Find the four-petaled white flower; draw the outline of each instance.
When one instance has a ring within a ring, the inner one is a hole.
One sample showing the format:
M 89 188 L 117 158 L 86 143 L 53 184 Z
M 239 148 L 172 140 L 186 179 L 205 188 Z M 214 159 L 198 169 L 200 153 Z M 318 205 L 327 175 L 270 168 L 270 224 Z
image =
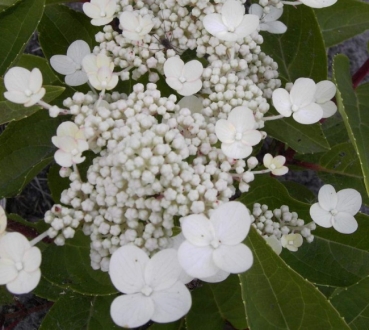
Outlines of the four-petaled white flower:
M 14 294 L 23 294 L 32 291 L 38 284 L 41 277 L 41 273 L 39 267 L 41 263 L 41 251 L 36 247 L 32 247 L 27 239 L 21 233 L 11 232 L 13 233 L 8 233 L 1 237 L 0 242 L 0 285 L 6 284 L 8 290 Z
M 92 19 L 90 24 L 97 26 L 105 25 L 109 23 L 113 20 L 116 8 L 116 0 L 90 0 L 92 1 L 83 4 L 83 10 L 86 15 Z
M 4 93 L 5 98 L 14 103 L 22 104 L 26 107 L 30 107 L 40 101 L 45 94 L 46 90 L 42 86 L 42 76 L 41 72 L 37 67 L 30 71 L 21 67 L 13 67 L 5 74 L 4 81 L 5 86 L 8 91 Z
M 280 176 L 285 174 L 288 172 L 288 168 L 284 165 L 287 159 L 283 156 L 279 155 L 275 157 L 274 157 L 270 154 L 265 154 L 263 161 L 264 166 L 270 170 L 273 175 Z
M 205 29 L 211 34 L 221 40 L 233 42 L 245 37 L 249 35 L 256 30 L 259 25 L 259 18 L 257 15 L 245 14 L 245 8 L 241 1 L 233 0 L 228 0 L 222 5 L 221 14 L 215 13 L 209 14 L 204 17 L 203 22 Z
M 283 8 L 277 8 L 273 6 L 270 6 L 270 12 L 266 14 L 261 6 L 257 4 L 252 4 L 249 9 L 249 13 L 256 15 L 260 18 L 260 23 L 259 27 L 261 31 L 266 31 L 275 34 L 282 34 L 286 32 L 287 28 L 285 24 L 277 20 L 282 16 L 283 12 Z
M 114 64 L 109 57 L 104 54 L 98 54 L 97 56 L 93 54 L 89 54 L 83 58 L 82 62 L 83 68 L 87 74 L 88 78 L 90 82 L 93 87 L 99 90 L 110 90 L 114 88 L 117 84 L 119 79 L 117 74 L 113 74 Z
M 123 30 L 123 36 L 130 40 L 141 40 L 150 32 L 154 25 L 152 21 L 152 17 L 148 14 L 142 17 L 141 15 L 132 12 L 126 11 L 121 14 L 120 19 L 120 23 Z
M 215 131 L 218 138 L 222 143 L 221 148 L 225 155 L 228 157 L 236 159 L 242 159 L 248 157 L 252 152 L 252 147 L 261 141 L 262 135 L 258 130 L 255 130 L 255 121 L 253 112 L 245 106 L 240 106 L 233 109 L 230 113 L 227 120 L 223 119 L 218 120 L 216 124 Z
M 181 268 L 178 262 L 177 253 L 175 249 L 168 249 L 162 250 L 157 253 L 150 259 L 143 250 L 133 245 L 126 245 L 116 250 L 113 254 L 110 261 L 109 272 L 110 277 L 113 284 L 119 291 L 126 294 L 114 299 L 110 311 L 113 321 L 120 326 L 132 328 L 138 327 L 146 323 L 150 320 L 160 323 L 165 323 L 172 322 L 179 319 L 187 313 L 191 306 L 191 296 L 189 291 L 183 283 L 178 280 Z
M 335 96 L 336 92 L 336 86 L 331 81 L 325 80 L 316 84 L 315 101 L 315 102 L 321 106 L 323 110 L 323 114 L 322 118 L 327 118 L 332 116 L 336 113 L 337 109 L 337 108 L 336 104 L 330 100 Z
M 72 86 L 78 86 L 86 83 L 88 80 L 87 74 L 83 70 L 82 65 L 82 61 L 85 56 L 91 53 L 89 46 L 85 41 L 81 40 L 76 40 L 68 47 L 67 51 L 67 55 L 55 55 L 50 58 L 50 63 L 53 69 L 59 73 L 65 75 L 65 84 Z
M 298 2 L 302 3 L 307 6 L 314 8 L 322 8 L 331 6 L 337 2 L 337 0 L 299 0 Z
M 86 140 L 83 129 L 79 129 L 75 123 L 71 122 L 65 122 L 60 124 L 57 130 L 57 136 L 52 136 L 52 142 L 55 146 L 59 148 L 56 152 L 54 156 L 56 163 L 63 167 L 69 167 L 75 164 L 82 163 L 85 159 L 85 157 L 82 157 L 82 152 L 89 149 L 88 143 Z
M 310 215 L 314 222 L 319 225 L 326 228 L 332 227 L 342 234 L 349 234 L 354 232 L 357 230 L 358 226 L 357 222 L 354 216 L 360 209 L 362 203 L 362 199 L 360 193 L 354 189 L 344 189 L 336 193 L 334 187 L 330 185 L 325 185 L 319 190 L 318 197 L 318 203 L 313 204 L 310 209 Z
M 296 122 L 303 124 L 312 124 L 318 122 L 323 116 L 323 112 L 322 107 L 315 102 L 316 84 L 311 78 L 300 78 L 295 81 L 289 93 L 286 89 L 280 88 L 274 90 L 272 95 L 273 105 L 280 114 L 285 117 L 289 117 L 292 115 Z
M 285 235 L 282 235 L 281 239 L 281 243 L 283 247 L 288 249 L 289 251 L 296 252 L 303 242 L 303 239 L 301 235 L 299 234 L 289 234 Z
M 0 238 L 7 232 L 5 231 L 7 226 L 7 218 L 4 210 L 0 205 Z
M 251 250 L 245 245 L 241 243 L 246 237 L 249 231 L 251 222 L 249 213 L 246 207 L 242 204 L 238 202 L 228 202 L 218 207 L 211 215 L 210 220 L 204 214 L 194 214 L 181 219 L 181 224 L 182 232 L 186 239 L 180 246 L 178 250 L 178 258 L 179 262 L 185 271 L 193 277 L 200 278 L 205 281 L 207 277 L 212 277 L 212 283 L 217 275 L 220 275 L 221 280 L 225 279 L 229 273 L 239 273 L 244 272 L 252 266 L 253 258 Z
M 166 77 L 166 81 L 169 86 L 175 90 L 181 95 L 186 96 L 192 95 L 198 92 L 202 87 L 201 74 L 202 76 L 203 67 L 200 61 L 194 60 L 190 61 L 185 64 L 178 56 L 168 58 L 164 64 L 164 73 Z

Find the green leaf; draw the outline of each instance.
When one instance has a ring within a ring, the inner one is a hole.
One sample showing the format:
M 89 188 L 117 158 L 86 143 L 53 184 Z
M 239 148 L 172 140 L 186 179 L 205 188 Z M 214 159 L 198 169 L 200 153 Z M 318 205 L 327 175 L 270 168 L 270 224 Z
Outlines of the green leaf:
M 192 293 L 193 302 L 192 307 L 186 318 L 188 329 L 221 329 L 225 323 L 225 321 L 229 321 L 236 329 L 243 329 L 247 328 L 246 316 L 241 295 L 239 279 L 236 275 L 232 275 L 224 281 L 219 283 L 213 284 L 204 283 L 201 288 L 196 288 Z
M 369 4 L 362 1 L 350 0 L 339 0 L 332 6 L 314 10 L 322 32 L 326 47 L 331 47 L 348 39 L 369 29 Z
M 303 154 L 320 152 L 329 150 L 329 145 L 322 131 L 320 124 L 306 125 L 299 124 L 291 118 L 285 118 L 285 119 L 266 121 L 265 124 L 265 129 L 268 135 L 284 143 L 299 153 Z
M 111 283 L 108 273 L 100 270 L 94 270 L 91 268 L 90 249 L 90 238 L 86 236 L 80 231 L 76 231 L 75 238 L 66 240 L 65 246 L 60 246 L 50 245 L 43 253 L 43 262 L 41 266 L 41 270 L 46 279 L 59 287 L 69 289 L 82 294 L 91 295 L 110 295 L 118 292 Z
M 110 315 L 110 306 L 114 298 L 115 297 L 107 297 L 85 296 L 74 293 L 67 293 L 56 302 L 45 317 L 39 329 L 42 330 L 58 329 L 79 330 L 84 330 L 121 329 L 112 322 Z
M 305 203 L 312 203 L 315 199 L 315 195 L 305 186 L 296 182 L 292 181 L 282 181 L 282 183 L 286 188 L 288 192 L 288 193 L 291 197 L 299 200 Z
M 185 323 L 185 318 L 183 318 L 179 320 L 178 321 L 169 323 L 161 324 L 155 323 L 148 328 L 151 330 L 182 330 L 187 329 Z
M 59 298 L 68 293 L 68 290 L 59 287 L 54 285 L 50 282 L 43 276 L 41 276 L 41 279 L 39 283 L 36 288 L 32 291 L 32 293 L 39 297 L 46 299 L 50 301 L 56 302 Z
M 13 295 L 7 290 L 5 285 L 1 285 L 3 286 L 0 286 L 0 301 L 2 305 L 2 306 L 7 305 L 13 304 L 14 302 Z
M 347 323 L 351 329 L 364 330 L 369 329 L 369 277 L 368 277 L 355 284 L 345 290 L 343 290 L 332 298 L 331 302 L 344 318 Z
M 0 136 L 0 171 L 1 175 L 0 192 L 0 197 L 8 197 L 16 195 L 39 171 L 52 161 L 55 148 L 51 142 L 51 137 L 55 135 L 56 130 L 59 125 L 66 118 L 49 118 L 47 111 L 40 111 L 30 117 L 22 120 L 10 123 L 5 130 Z
M 245 243 L 253 250 L 254 260 L 252 268 L 244 273 L 239 275 L 242 285 L 242 294 L 245 301 L 245 309 L 248 319 L 248 324 L 251 329 L 342 329 L 349 329 L 338 313 L 319 291 L 310 283 L 292 270 L 269 248 L 262 237 L 257 233 L 253 226 Z
M 50 168 L 47 176 L 49 189 L 50 189 L 52 198 L 54 202 L 56 204 L 60 203 L 60 199 L 62 191 L 69 188 L 70 182 L 68 178 L 62 178 L 59 174 L 60 169 L 61 167 L 57 164 L 53 164 Z
M 5 10 L 9 7 L 14 5 L 20 0 L 0 0 L 0 13 Z
M 341 116 L 337 115 L 335 115 L 325 120 L 322 124 L 322 129 L 331 147 L 332 147 L 338 144 L 349 142 L 349 138 L 346 131 L 344 123 Z
M 0 52 L 0 75 L 3 75 L 7 70 L 22 54 L 26 44 L 35 30 L 43 14 L 44 6 L 44 0 L 22 0 L 15 5 L 0 13 L 0 45 L 1 43 Z
M 287 32 L 281 35 L 275 35 L 268 33 L 262 33 L 264 40 L 261 48 L 266 54 L 270 54 L 278 64 L 278 71 L 283 82 L 294 82 L 297 78 L 304 77 L 309 77 L 313 79 L 317 82 L 327 78 L 327 63 L 325 47 L 318 23 L 312 9 L 306 6 L 299 6 L 295 8 L 292 6 L 284 6 L 284 12 L 281 20 L 288 26 Z
M 343 55 L 338 55 L 334 58 L 333 69 L 334 78 L 337 85 L 337 99 L 338 109 L 345 123 L 346 129 L 359 159 L 367 194 L 369 196 L 369 150 L 367 147 L 369 136 L 369 106 L 364 103 L 369 100 L 369 96 L 365 96 L 365 94 L 369 89 L 368 87 L 363 87 L 364 96 L 362 93 L 359 100 L 352 87 L 352 82 L 349 69 L 349 61 L 347 57 Z

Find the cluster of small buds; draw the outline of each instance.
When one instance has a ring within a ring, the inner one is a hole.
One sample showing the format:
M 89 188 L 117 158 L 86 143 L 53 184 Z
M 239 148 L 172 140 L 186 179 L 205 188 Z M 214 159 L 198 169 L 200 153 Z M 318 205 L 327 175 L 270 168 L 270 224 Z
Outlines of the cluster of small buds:
M 84 217 L 84 213 L 82 211 L 65 207 L 58 204 L 54 204 L 51 210 L 47 211 L 44 218 L 45 222 L 51 225 L 48 231 L 48 236 L 51 238 L 55 238 L 54 243 L 57 245 L 64 245 L 66 239 L 73 238 L 76 230 L 79 226 Z
M 313 242 L 314 238 L 311 231 L 316 229 L 316 224 L 312 222 L 305 224 L 304 220 L 298 218 L 298 214 L 295 212 L 290 212 L 289 207 L 285 205 L 283 205 L 279 208 L 272 211 L 268 209 L 268 205 L 256 203 L 254 203 L 251 217 L 252 221 L 252 225 L 257 229 L 258 233 L 266 239 L 272 237 L 277 240 L 278 240 L 280 245 L 292 251 L 297 251 L 297 249 L 302 243 L 302 236 L 309 243 Z
M 279 0 L 259 0 L 259 2 L 260 6 L 264 7 L 263 9 L 266 14 L 268 14 L 270 11 L 270 7 L 272 6 L 278 8 L 283 8 L 283 1 Z

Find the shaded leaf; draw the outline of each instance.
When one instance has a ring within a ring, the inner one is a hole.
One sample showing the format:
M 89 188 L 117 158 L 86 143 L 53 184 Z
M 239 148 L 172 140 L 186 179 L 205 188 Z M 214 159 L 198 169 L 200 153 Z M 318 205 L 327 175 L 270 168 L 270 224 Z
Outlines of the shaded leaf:
M 0 301 L 2 305 L 2 306 L 9 305 L 14 303 L 13 296 L 8 290 L 7 290 L 5 285 L 1 285 L 3 286 L 0 286 Z
M 9 7 L 14 5 L 19 1 L 21 0 L 0 0 L 0 13 L 5 10 Z
M 187 329 L 185 323 L 185 318 L 183 318 L 175 322 L 167 323 L 163 324 L 155 323 L 148 328 L 151 330 L 182 330 Z
M 64 295 L 68 293 L 68 290 L 59 287 L 54 285 L 50 282 L 43 276 L 41 276 L 41 279 L 37 287 L 31 292 L 37 296 L 47 300 L 55 302 Z
M 19 56 L 21 56 L 26 45 L 36 28 L 43 14 L 44 4 L 44 0 L 21 0 L 16 5 L 11 7 L 0 13 L 0 19 L 1 23 L 0 28 L 0 75 L 3 75 L 12 64 L 16 61 Z
M 362 1 L 352 0 L 339 0 L 332 6 L 314 10 L 322 32 L 326 47 L 331 47 L 348 39 L 369 29 L 369 4 Z
M 110 317 L 110 305 L 114 298 L 113 296 L 104 297 L 88 296 L 80 295 L 74 292 L 71 292 L 61 297 L 52 307 L 44 319 L 39 329 L 42 330 L 58 329 L 79 330 L 121 329 L 114 324 Z
M 275 35 L 268 33 L 262 33 L 264 40 L 262 47 L 263 52 L 267 54 L 272 54 L 273 59 L 278 63 L 278 71 L 283 82 L 294 82 L 297 78 L 304 77 L 309 77 L 317 82 L 327 78 L 327 63 L 325 47 L 318 23 L 312 8 L 305 6 L 299 6 L 295 8 L 292 6 L 284 6 L 283 16 L 280 20 L 284 22 L 288 28 L 286 33 L 279 35 Z
M 0 171 L 1 175 L 0 190 L 0 197 L 7 197 L 13 196 L 20 192 L 24 185 L 30 181 L 40 170 L 53 160 L 53 155 L 55 148 L 51 141 L 51 137 L 54 136 L 58 125 L 62 122 L 63 118 L 49 118 L 47 111 L 40 111 L 30 117 L 22 120 L 10 123 L 5 130 L 0 136 Z
M 253 250 L 254 260 L 254 264 L 250 270 L 239 275 L 242 285 L 242 292 L 245 303 L 245 309 L 248 319 L 249 328 L 260 329 L 349 329 L 338 313 L 319 291 L 310 283 L 292 270 L 269 248 L 262 237 L 252 228 L 245 243 Z
M 59 174 L 60 169 L 61 167 L 57 164 L 53 164 L 50 168 L 48 172 L 47 181 L 48 179 L 48 186 L 51 192 L 51 195 L 53 200 L 56 204 L 60 203 L 60 199 L 62 191 L 69 188 L 70 183 L 69 178 L 62 178 Z
M 111 283 L 108 273 L 100 270 L 94 270 L 91 268 L 90 249 L 90 238 L 86 236 L 80 231 L 76 231 L 75 237 L 66 241 L 64 246 L 50 245 L 43 253 L 43 262 L 41 266 L 42 273 L 48 281 L 62 288 L 69 289 L 82 294 L 91 295 L 109 295 L 118 292 Z
M 334 57 L 333 70 L 334 78 L 337 85 L 337 101 L 338 109 L 343 119 L 349 136 L 359 159 L 364 182 L 366 188 L 367 196 L 369 193 L 369 150 L 367 146 L 369 135 L 369 106 L 364 103 L 369 100 L 369 96 L 365 96 L 365 91 L 369 91 L 369 87 L 363 87 L 364 95 L 360 97 L 363 104 L 361 104 L 353 89 L 349 68 L 349 59 L 343 55 L 338 55 Z

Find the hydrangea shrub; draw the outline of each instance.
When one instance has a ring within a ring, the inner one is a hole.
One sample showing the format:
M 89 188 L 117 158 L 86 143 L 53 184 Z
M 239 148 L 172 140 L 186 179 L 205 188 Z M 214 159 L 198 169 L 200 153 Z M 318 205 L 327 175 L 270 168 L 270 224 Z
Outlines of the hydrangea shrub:
M 35 225 L 0 209 L 0 284 L 14 294 L 33 293 L 54 303 L 41 325 L 41 329 L 63 328 L 114 329 L 119 327 L 149 329 L 223 329 L 226 323 L 237 329 L 367 329 L 369 324 L 364 312 L 369 296 L 367 280 L 369 272 L 368 216 L 359 212 L 362 206 L 369 206 L 369 153 L 365 143 L 369 137 L 369 84 L 360 84 L 367 71 L 367 63 L 351 78 L 348 58 L 342 55 L 334 56 L 332 77 L 328 76 L 326 49 L 368 29 L 369 4 L 351 0 L 251 1 L 233 0 L 193 0 L 167 1 L 93 0 L 84 3 L 79 13 L 56 1 L 20 0 L 0 5 L 1 57 L 0 123 L 7 125 L 0 137 L 0 197 L 14 197 L 46 166 L 51 164 L 47 180 L 55 203 Z M 288 180 L 288 171 L 314 170 L 323 183 L 317 197 L 303 185 Z M 36 29 L 44 57 L 23 54 L 24 45 Z M 32 227 L 34 231 L 15 232 L 12 222 L 23 228 Z M 9 33 L 19 36 L 10 42 Z

